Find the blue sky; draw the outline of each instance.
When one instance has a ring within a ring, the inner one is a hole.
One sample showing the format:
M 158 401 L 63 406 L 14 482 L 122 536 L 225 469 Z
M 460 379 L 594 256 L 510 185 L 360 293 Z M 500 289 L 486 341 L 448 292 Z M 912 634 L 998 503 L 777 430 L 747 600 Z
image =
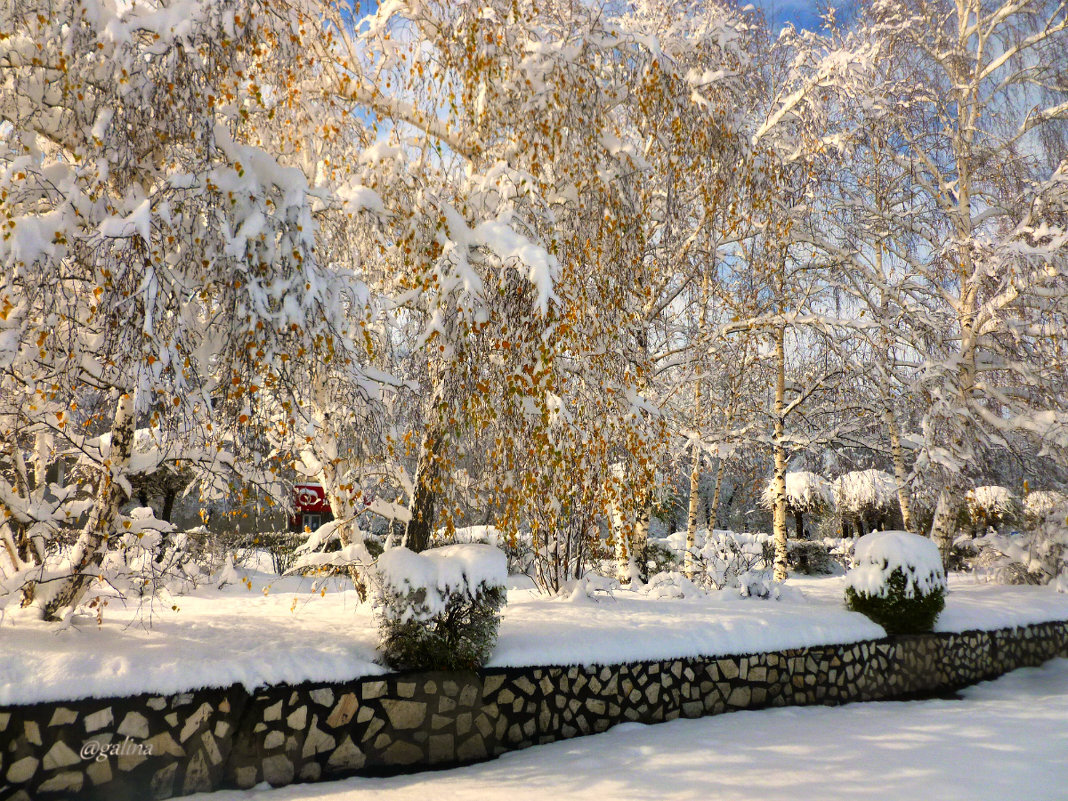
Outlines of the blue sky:
M 824 3 L 818 3 L 814 0 L 754 0 L 755 4 L 762 7 L 771 25 L 776 30 L 790 21 L 798 28 L 816 29 L 820 26 L 819 9 Z
M 746 2 L 753 2 L 763 8 L 773 29 L 777 30 L 788 22 L 792 22 L 796 27 L 815 29 L 820 26 L 819 9 L 825 4 L 825 0 L 741 0 L 742 4 Z M 358 0 L 360 11 L 360 15 L 368 13 L 377 6 L 379 0 Z M 840 7 L 845 4 L 841 0 L 837 0 L 836 5 Z

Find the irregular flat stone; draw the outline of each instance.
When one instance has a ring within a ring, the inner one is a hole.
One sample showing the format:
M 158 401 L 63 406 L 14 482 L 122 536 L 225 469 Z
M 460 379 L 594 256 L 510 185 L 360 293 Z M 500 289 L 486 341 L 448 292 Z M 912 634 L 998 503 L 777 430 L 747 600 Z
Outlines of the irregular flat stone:
M 383 699 L 382 705 L 389 719 L 392 728 L 396 730 L 408 730 L 420 727 L 426 719 L 426 704 L 422 702 L 392 699 Z
M 42 764 L 43 768 L 50 771 L 81 763 L 81 757 L 72 750 L 62 741 L 57 741 L 44 756 Z
M 279 754 L 264 759 L 262 765 L 263 779 L 273 786 L 283 786 L 292 782 L 295 774 L 294 764 L 283 754 Z
M 7 771 L 6 776 L 7 781 L 13 784 L 23 784 L 29 781 L 34 775 L 37 769 L 39 763 L 38 759 L 32 756 L 26 756 L 12 763 Z
M 326 720 L 326 725 L 332 728 L 335 728 L 346 725 L 352 718 L 359 706 L 359 701 L 354 693 L 345 693 L 338 701 L 331 714 Z
M 366 761 L 364 753 L 353 743 L 351 738 L 347 734 L 340 744 L 329 757 L 327 764 L 331 767 L 337 769 L 358 769 L 363 767 Z
M 127 713 L 122 722 L 118 728 L 118 733 L 124 736 L 136 739 L 146 739 L 149 735 L 149 729 L 147 717 L 138 712 L 132 711 Z
M 28 742 L 35 745 L 41 746 L 43 743 L 41 738 L 40 729 L 36 721 L 26 720 L 24 724 L 24 733 Z
M 281 719 L 282 707 L 282 701 L 278 701 L 264 710 L 263 716 L 263 720 L 267 722 L 273 722 Z
M 81 790 L 84 780 L 82 773 L 75 771 L 67 771 L 58 774 L 52 777 L 41 784 L 38 789 L 40 793 L 57 792 L 77 792 Z

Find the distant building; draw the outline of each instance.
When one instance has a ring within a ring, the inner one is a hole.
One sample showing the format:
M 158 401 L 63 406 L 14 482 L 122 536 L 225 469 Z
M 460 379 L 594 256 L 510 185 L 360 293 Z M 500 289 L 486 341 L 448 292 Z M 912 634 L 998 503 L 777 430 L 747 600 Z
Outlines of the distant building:
M 334 518 L 323 487 L 317 484 L 297 484 L 294 488 L 294 513 L 289 519 L 289 530 L 297 532 L 307 529 L 313 531 Z

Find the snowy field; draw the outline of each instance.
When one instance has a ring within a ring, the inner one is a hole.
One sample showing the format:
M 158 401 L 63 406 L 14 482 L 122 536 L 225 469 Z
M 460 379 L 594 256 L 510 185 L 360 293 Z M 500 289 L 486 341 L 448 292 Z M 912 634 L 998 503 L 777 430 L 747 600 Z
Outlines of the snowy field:
M 623 724 L 605 733 L 514 752 L 492 762 L 457 769 L 381 779 L 358 778 L 319 784 L 196 795 L 189 801 L 461 801 L 566 799 L 572 801 L 704 801 L 750 799 L 790 799 L 794 801 L 1011 801 L 1063 801 L 1068 795 L 1068 660 L 1060 659 L 963 690 L 961 700 L 865 703 L 836 707 L 789 708 L 746 712 L 655 725 Z
M 250 689 L 267 683 L 342 680 L 384 672 L 374 661 L 376 637 L 368 605 L 359 606 L 354 592 L 331 587 L 323 596 L 312 590 L 312 580 L 251 572 L 248 581 L 220 589 L 202 587 L 193 594 L 155 603 L 150 621 L 144 610 L 114 600 L 105 611 L 102 626 L 89 619 L 63 631 L 36 620 L 9 616 L 0 626 L 0 705 L 134 694 L 141 692 L 172 693 L 199 687 L 241 683 Z M 788 582 L 800 591 L 781 601 L 741 599 L 734 590 L 686 600 L 655 600 L 626 590 L 592 597 L 547 599 L 523 589 L 511 589 L 491 666 L 610 663 L 703 655 L 710 656 L 855 641 L 885 636 L 879 625 L 842 607 L 843 578 L 800 578 Z M 1068 619 L 1068 596 L 1046 588 L 975 585 L 955 576 L 937 629 L 949 632 Z

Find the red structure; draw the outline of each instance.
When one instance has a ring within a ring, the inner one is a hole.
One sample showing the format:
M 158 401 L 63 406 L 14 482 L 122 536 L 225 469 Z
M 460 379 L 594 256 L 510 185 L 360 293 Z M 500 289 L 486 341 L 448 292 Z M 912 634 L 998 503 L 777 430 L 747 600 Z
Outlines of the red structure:
M 294 515 L 289 518 L 289 527 L 291 531 L 302 531 L 306 528 L 312 531 L 334 518 L 324 490 L 319 484 L 299 484 L 294 486 Z

